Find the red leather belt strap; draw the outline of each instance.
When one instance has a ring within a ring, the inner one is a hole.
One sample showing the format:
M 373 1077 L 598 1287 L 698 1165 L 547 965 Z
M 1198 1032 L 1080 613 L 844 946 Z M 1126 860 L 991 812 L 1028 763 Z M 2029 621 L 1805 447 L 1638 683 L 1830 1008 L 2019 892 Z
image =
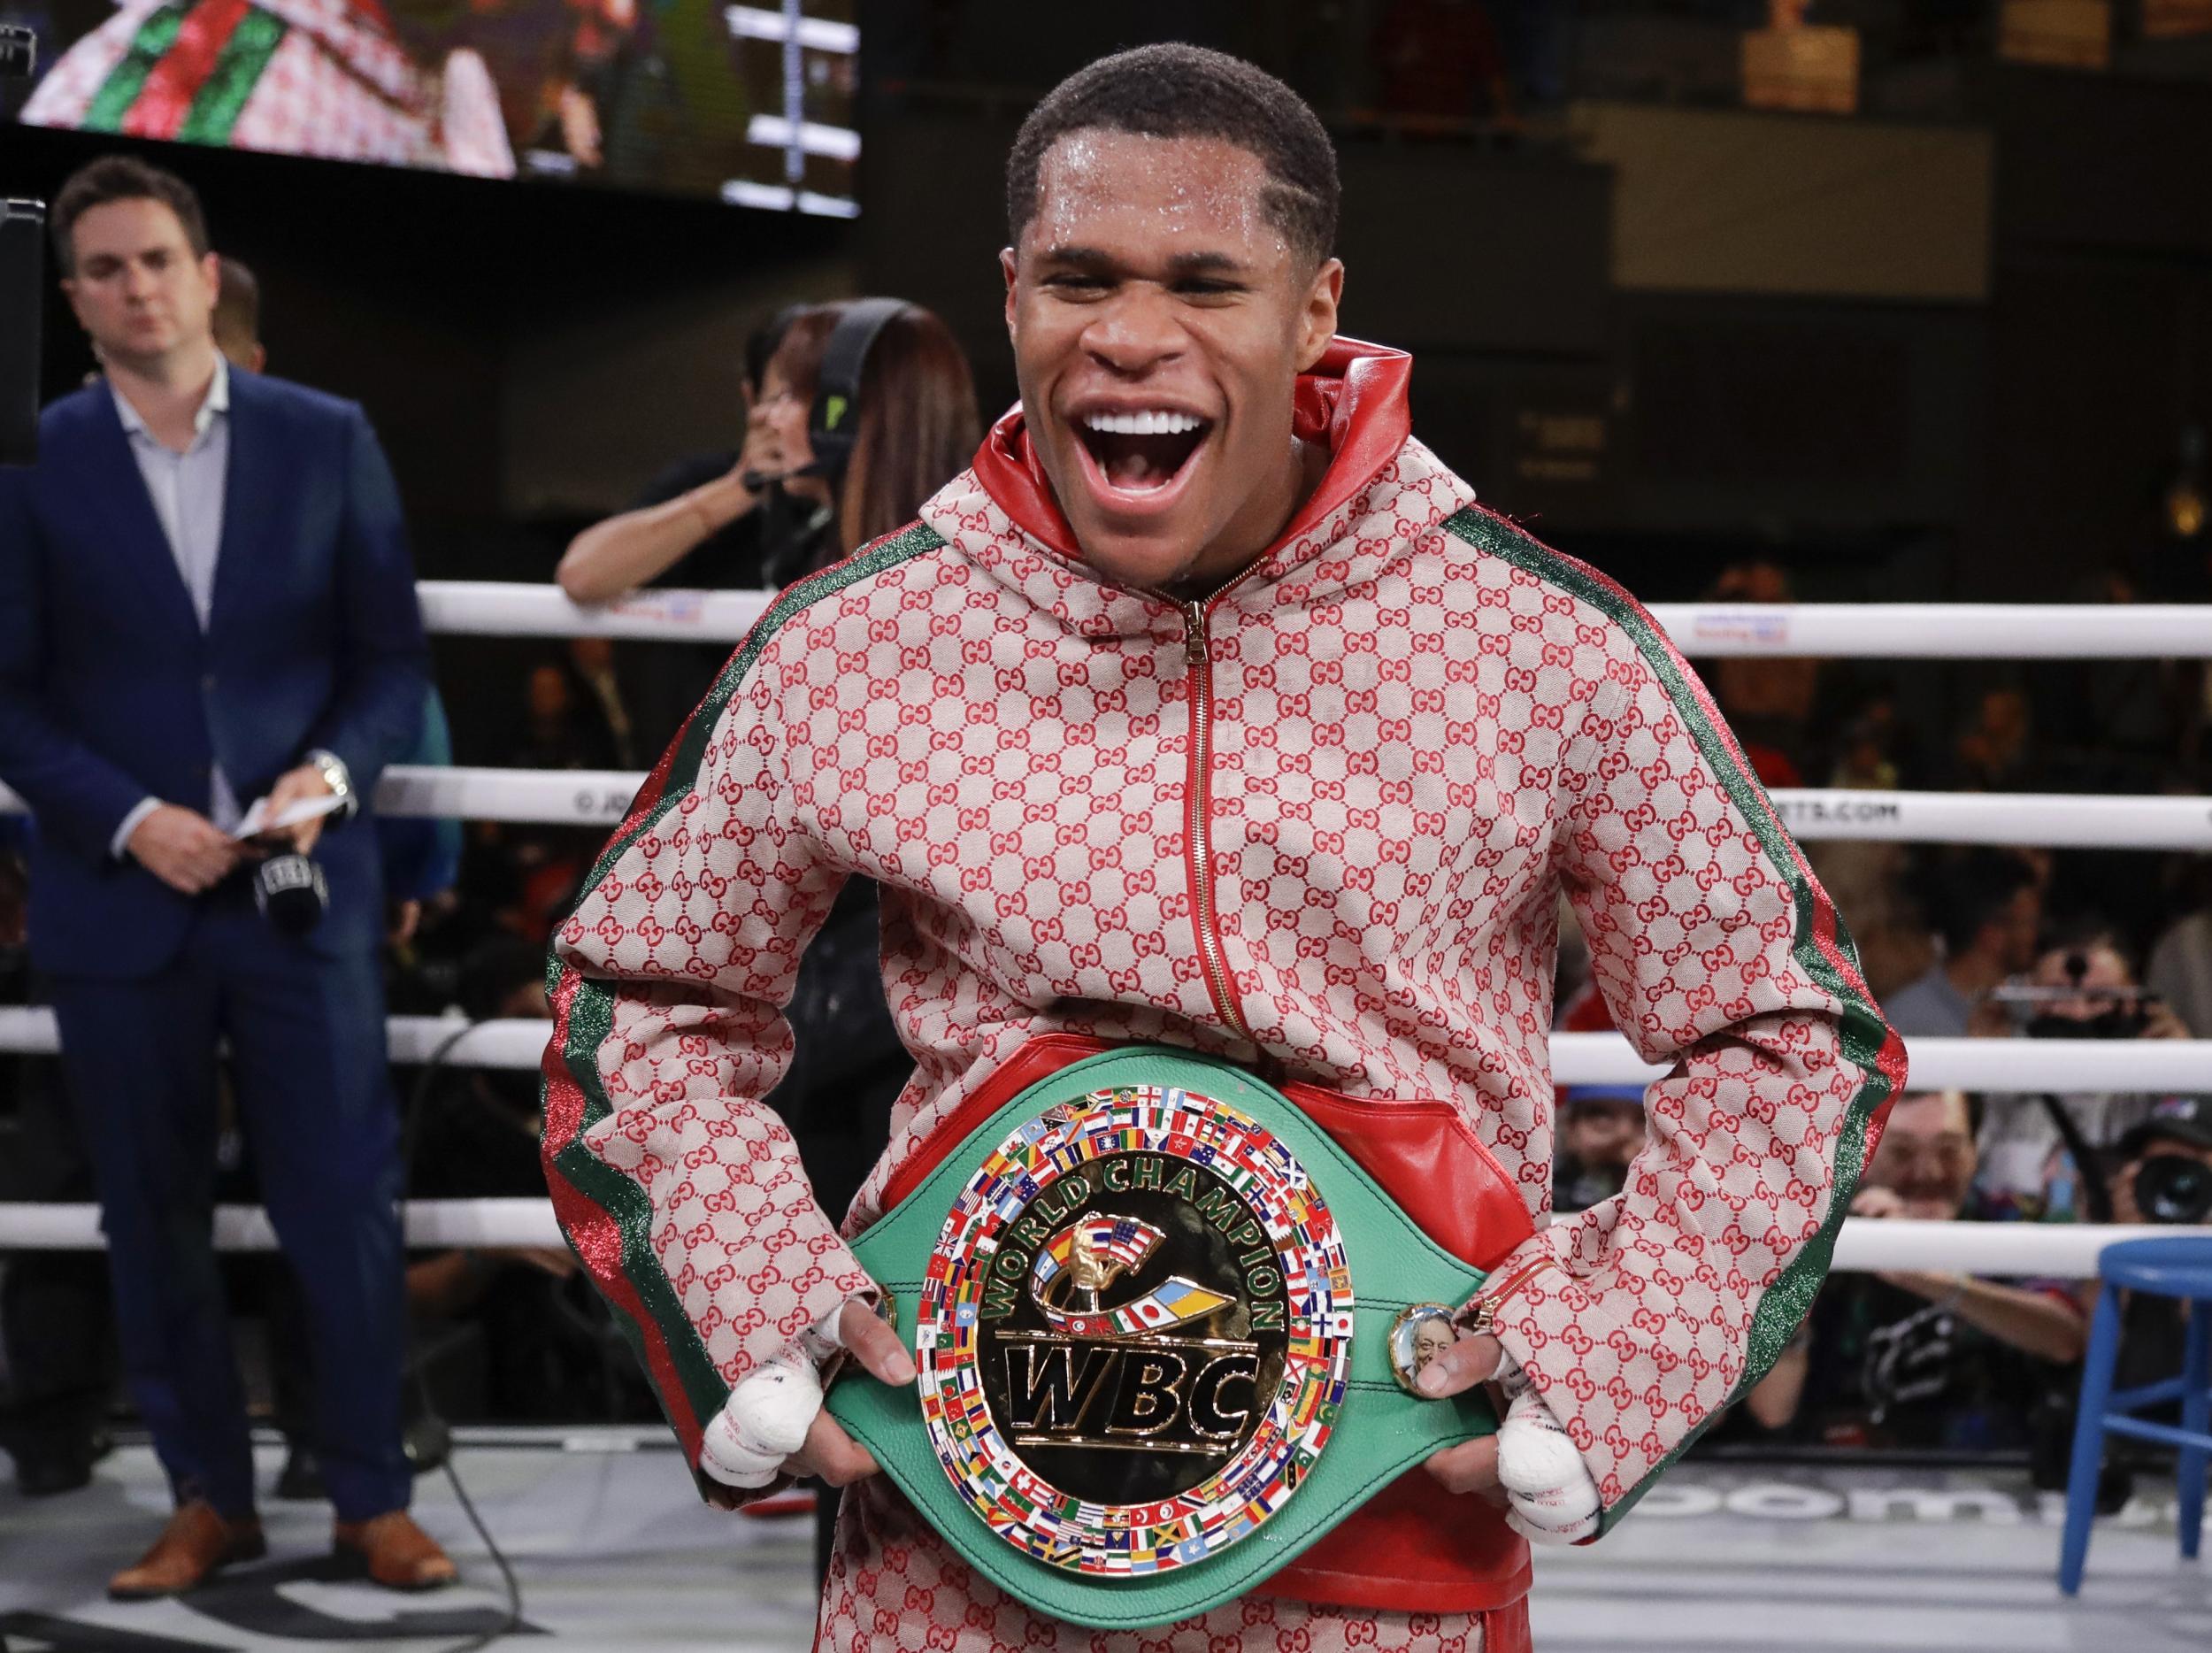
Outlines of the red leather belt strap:
M 1532 1572 L 1527 1543 L 1504 1524 L 1503 1511 L 1479 1497 L 1451 1494 L 1417 1468 L 1382 1490 L 1260 1588 L 1263 1594 L 1292 1599 L 1395 1611 L 1484 1612 L 1499 1645 L 1485 1653 L 1515 1653 L 1527 1645 L 1525 1615 L 1517 1607 L 1529 1590 Z M 1453 1255 L 1481 1269 L 1494 1268 L 1532 1235 L 1533 1225 L 1516 1185 L 1451 1105 L 1440 1101 L 1360 1098 L 1294 1081 L 1278 1088 L 1363 1167 L 1421 1229 Z M 1049 1074 L 1108 1047 L 1073 1034 L 1033 1037 L 942 1121 L 895 1172 L 883 1190 L 887 1211 L 920 1185 L 961 1141 L 1010 1100 Z

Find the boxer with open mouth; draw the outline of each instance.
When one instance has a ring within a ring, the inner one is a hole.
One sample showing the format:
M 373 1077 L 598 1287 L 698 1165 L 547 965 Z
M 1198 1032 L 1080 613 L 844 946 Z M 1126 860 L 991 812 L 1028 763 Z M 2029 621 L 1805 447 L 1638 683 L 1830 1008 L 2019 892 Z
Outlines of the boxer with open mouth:
M 557 940 L 543 1145 L 566 1231 L 637 1342 L 708 1498 L 733 1503 L 810 1472 L 849 1487 L 817 1638 L 838 1652 L 1239 1647 L 1526 1649 L 1530 1538 L 1574 1542 L 1607 1528 L 1785 1344 L 1812 1296 L 1902 1061 L 1833 911 L 1691 671 L 1632 598 L 1493 511 L 1409 433 L 1407 355 L 1339 335 L 1338 177 L 1327 135 L 1287 87 L 1220 53 L 1158 45 L 1094 63 L 1037 105 L 1010 158 L 1003 286 L 1022 400 L 914 525 L 782 594 L 654 774 Z M 807 940 L 850 873 L 882 888 L 885 986 L 915 1068 L 884 1157 L 841 1228 L 812 1200 L 766 1096 L 789 1059 L 781 1010 Z M 1649 1065 L 1648 1139 L 1614 1199 L 1552 1222 L 1551 976 L 1561 895 L 1575 903 L 1613 1020 Z M 1437 258 L 1479 258 L 1479 227 L 1440 226 Z

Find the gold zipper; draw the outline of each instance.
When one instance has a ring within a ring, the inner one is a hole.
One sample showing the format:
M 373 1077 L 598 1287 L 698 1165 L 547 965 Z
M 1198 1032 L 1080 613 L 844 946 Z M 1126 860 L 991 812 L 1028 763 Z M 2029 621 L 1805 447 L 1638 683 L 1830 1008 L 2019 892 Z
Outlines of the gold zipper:
M 1496 1308 L 1540 1272 L 1558 1265 L 1555 1258 L 1540 1257 L 1516 1272 L 1494 1290 L 1486 1290 L 1478 1297 L 1469 1329 L 1477 1334 L 1494 1333 Z
M 1179 603 L 1186 627 L 1186 649 L 1192 696 L 1191 756 L 1189 764 L 1187 825 L 1193 857 L 1193 893 L 1201 957 L 1217 1009 L 1233 1031 L 1248 1042 L 1252 1038 L 1238 1004 L 1217 932 L 1213 869 L 1209 833 L 1211 693 L 1205 604 L 1195 599 Z

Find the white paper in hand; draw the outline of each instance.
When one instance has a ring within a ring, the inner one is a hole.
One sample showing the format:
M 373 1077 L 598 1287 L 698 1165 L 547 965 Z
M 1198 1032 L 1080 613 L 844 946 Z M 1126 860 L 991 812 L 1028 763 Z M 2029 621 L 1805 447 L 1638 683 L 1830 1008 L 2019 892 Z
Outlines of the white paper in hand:
M 267 796 L 255 799 L 232 835 L 234 839 L 244 840 L 266 832 L 282 829 L 334 812 L 342 807 L 343 799 L 334 793 L 295 801 L 270 817 Z

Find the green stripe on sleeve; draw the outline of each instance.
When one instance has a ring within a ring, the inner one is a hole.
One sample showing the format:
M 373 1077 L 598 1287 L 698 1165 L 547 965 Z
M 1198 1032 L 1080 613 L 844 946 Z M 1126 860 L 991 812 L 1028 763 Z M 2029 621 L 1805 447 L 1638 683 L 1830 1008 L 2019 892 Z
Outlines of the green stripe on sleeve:
M 142 24 L 125 52 L 93 97 L 80 124 L 80 130 L 119 132 L 123 119 L 140 94 L 154 66 L 175 42 L 184 19 L 196 0 L 178 0 L 151 13 Z
M 649 1196 L 635 1179 L 600 1160 L 583 1140 L 583 1133 L 611 1111 L 599 1073 L 598 1049 L 612 1034 L 619 984 L 588 978 L 579 982 L 570 1007 L 561 1059 L 583 1095 L 584 1107 L 574 1134 L 555 1152 L 556 1165 L 572 1188 L 613 1218 L 621 1234 L 620 1270 L 659 1326 L 695 1417 L 703 1422 L 719 1410 L 728 1389 L 653 1248 L 651 1232 L 655 1219 Z M 579 904 L 602 883 L 628 849 L 682 803 L 695 786 L 716 728 L 761 654 L 785 626 L 814 604 L 888 567 L 933 550 L 946 543 L 933 530 L 920 523 L 787 590 L 753 627 L 682 733 L 668 769 L 664 790 L 611 842 L 585 883 Z
M 234 30 L 190 106 L 176 135 L 178 141 L 227 147 L 233 127 L 262 75 L 289 29 L 285 21 L 257 7 L 248 9 Z
M 1755 777 L 1740 761 L 1731 742 L 1709 716 L 1704 696 L 1686 674 L 1675 651 L 1640 605 L 1612 582 L 1489 513 L 1463 509 L 1442 525 L 1458 539 L 1539 577 L 1595 608 L 1625 632 L 1668 695 L 1678 716 L 1791 895 L 1795 917 L 1791 957 L 1812 981 L 1839 1001 L 1839 1053 L 1865 1076 L 1847 1104 L 1839 1134 L 1829 1209 L 1820 1232 L 1801 1246 L 1761 1298 L 1747 1333 L 1745 1369 L 1734 1391 L 1616 1504 L 1602 1511 L 1601 1531 L 1609 1531 L 1704 1430 L 1769 1371 L 1805 1316 L 1828 1272 L 1837 1234 L 1863 1168 L 1868 1126 L 1892 1089 L 1878 1061 L 1891 1032 L 1863 986 L 1848 979 L 1822 950 L 1817 934 L 1818 891 Z M 1855 950 L 1839 916 L 1832 912 L 1836 948 L 1855 960 Z

